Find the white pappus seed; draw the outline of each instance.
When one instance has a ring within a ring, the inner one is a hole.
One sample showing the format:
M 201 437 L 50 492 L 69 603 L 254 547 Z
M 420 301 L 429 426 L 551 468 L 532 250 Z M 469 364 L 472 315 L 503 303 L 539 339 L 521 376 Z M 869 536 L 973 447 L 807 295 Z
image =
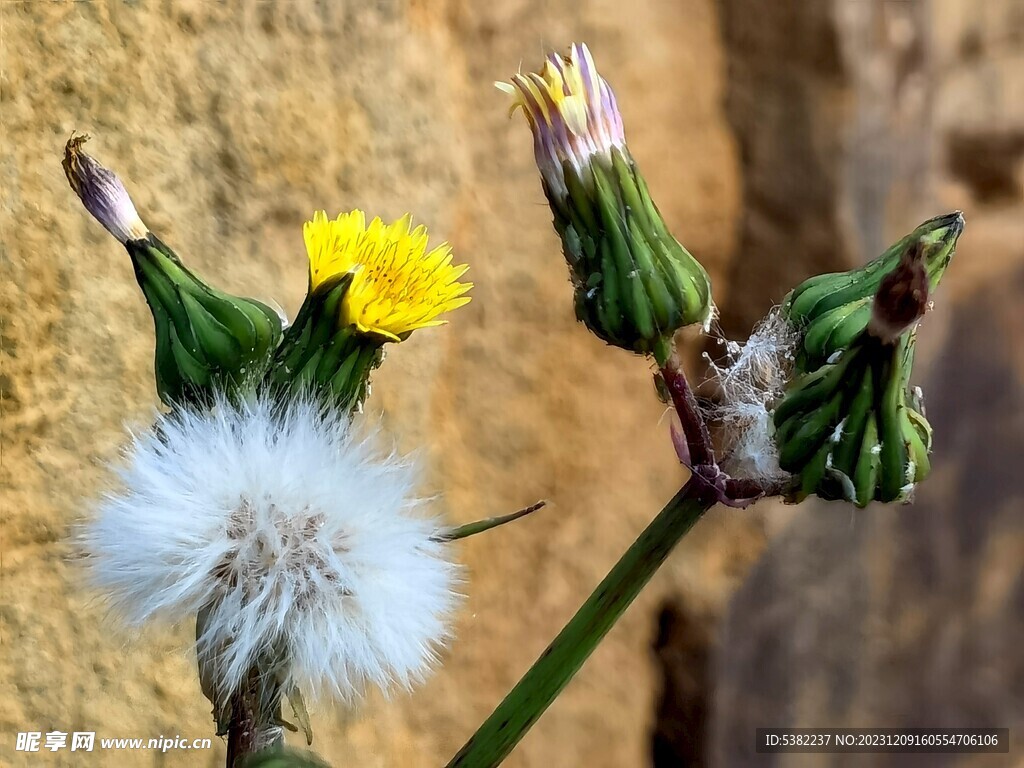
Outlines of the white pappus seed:
M 215 653 L 222 691 L 235 690 L 256 658 L 271 648 L 284 650 L 286 680 L 312 693 L 347 699 L 369 683 L 387 689 L 392 683 L 407 686 L 424 676 L 449 633 L 449 618 L 456 601 L 457 567 L 450 562 L 448 548 L 432 538 L 440 526 L 414 491 L 418 473 L 413 464 L 394 453 L 381 453 L 377 431 L 354 424 L 349 416 L 303 401 L 278 404 L 262 399 L 237 405 L 221 398 L 211 412 L 183 409 L 159 417 L 154 428 L 133 435 L 125 465 L 117 470 L 122 485 L 100 503 L 94 519 L 80 529 L 78 539 L 91 583 L 101 590 L 111 608 L 133 625 L 157 618 L 184 622 L 207 608 L 204 632 L 196 646 L 200 656 Z

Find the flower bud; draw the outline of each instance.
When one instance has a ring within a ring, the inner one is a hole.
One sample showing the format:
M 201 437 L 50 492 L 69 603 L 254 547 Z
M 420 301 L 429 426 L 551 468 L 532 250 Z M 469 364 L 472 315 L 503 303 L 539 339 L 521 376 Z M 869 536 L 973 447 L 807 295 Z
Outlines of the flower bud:
M 831 500 L 843 499 L 863 506 L 874 500 L 885 502 L 909 500 L 914 488 L 929 472 L 932 435 L 918 395 L 911 393 L 910 382 L 917 322 L 928 308 L 928 297 L 942 278 L 964 226 L 962 214 L 956 212 L 927 221 L 872 262 L 856 270 L 813 277 L 792 291 L 783 305 L 782 315 L 800 336 L 791 379 L 772 412 L 780 468 L 794 476 L 791 496 L 795 501 L 812 494 Z
M 533 132 L 535 157 L 574 285 L 576 316 L 596 335 L 610 344 L 644 354 L 657 351 L 683 325 L 709 322 L 712 312 L 709 279 L 704 269 L 669 232 L 626 145 L 621 118 L 612 91 L 596 69 L 586 45 L 575 44 L 567 57 L 551 54 L 540 73 L 516 74 L 509 83 L 496 84 L 515 98 L 513 110 L 521 106 Z
M 206 284 L 184 266 L 174 252 L 144 226 L 119 178 L 81 150 L 85 137 L 71 137 L 65 148 L 64 168 L 71 185 L 91 214 L 124 245 L 132 260 L 136 277 L 154 317 L 156 341 L 155 368 L 157 391 L 167 405 L 193 401 L 206 401 L 215 390 L 230 393 L 251 388 L 262 379 L 281 336 L 281 320 L 274 310 L 257 301 L 226 294 Z

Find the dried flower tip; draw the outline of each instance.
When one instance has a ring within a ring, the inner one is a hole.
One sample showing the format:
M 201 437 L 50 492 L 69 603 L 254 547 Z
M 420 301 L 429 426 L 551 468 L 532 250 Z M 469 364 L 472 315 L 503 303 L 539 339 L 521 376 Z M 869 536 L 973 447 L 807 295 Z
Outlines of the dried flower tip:
M 923 257 L 923 246 L 919 240 L 907 250 L 894 270 L 884 277 L 874 298 L 871 318 L 867 327 L 867 332 L 888 344 L 893 343 L 925 314 L 929 306 L 929 280 Z
M 145 239 L 149 231 L 139 216 L 123 184 L 115 174 L 101 165 L 93 158 L 81 150 L 81 146 L 89 139 L 88 135 L 77 135 L 73 134 L 66 144 L 64 158 L 62 164 L 69 183 L 88 211 L 119 241 L 124 244 L 131 240 Z

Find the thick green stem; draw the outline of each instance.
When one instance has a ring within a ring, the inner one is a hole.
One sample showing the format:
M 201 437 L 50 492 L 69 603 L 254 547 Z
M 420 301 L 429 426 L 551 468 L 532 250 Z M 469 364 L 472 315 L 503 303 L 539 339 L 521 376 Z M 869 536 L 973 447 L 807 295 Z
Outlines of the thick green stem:
M 674 497 L 643 532 L 535 663 L 448 765 L 448 768 L 491 768 L 500 764 L 524 736 L 580 668 L 598 644 L 644 587 L 677 543 L 715 502 L 714 492 L 699 479 L 692 478 Z

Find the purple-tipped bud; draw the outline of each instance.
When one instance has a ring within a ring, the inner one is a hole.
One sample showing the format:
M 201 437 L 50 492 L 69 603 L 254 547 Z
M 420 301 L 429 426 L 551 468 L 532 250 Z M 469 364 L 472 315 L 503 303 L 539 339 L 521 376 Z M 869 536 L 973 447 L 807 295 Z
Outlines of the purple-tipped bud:
M 663 357 L 674 332 L 687 324 L 709 324 L 713 311 L 708 274 L 686 249 L 672 236 L 626 146 L 622 120 L 612 90 L 598 72 L 587 46 L 575 43 L 567 56 L 549 55 L 539 73 L 518 74 L 498 86 L 513 97 L 513 110 L 521 107 L 533 132 L 535 157 L 574 284 L 576 316 L 599 338 L 620 348 Z

